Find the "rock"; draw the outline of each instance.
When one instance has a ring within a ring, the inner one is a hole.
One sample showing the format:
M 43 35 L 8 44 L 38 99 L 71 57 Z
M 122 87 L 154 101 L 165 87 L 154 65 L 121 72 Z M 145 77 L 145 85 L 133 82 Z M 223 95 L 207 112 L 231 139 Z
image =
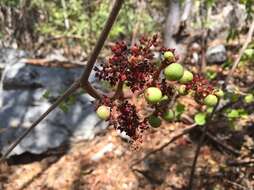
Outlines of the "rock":
M 22 58 L 28 56 L 28 53 L 24 51 L 19 51 L 9 48 L 3 48 L 1 49 L 0 50 L 0 78 L 1 78 L 3 70 L 7 64 L 8 64 L 10 60 L 11 61 L 17 60 Z
M 44 112 L 51 104 L 81 73 L 83 69 L 77 68 L 70 69 L 58 68 L 49 68 L 30 65 L 25 64 L 25 60 L 18 57 L 19 53 L 10 51 L 12 55 L 0 53 L 0 60 L 3 62 L 4 68 L 2 75 L 0 94 L 0 132 L 0 149 L 1 153 L 5 152 L 9 144 L 12 142 Z M 65 112 L 58 108 L 56 109 L 31 132 L 14 150 L 11 155 L 18 155 L 27 152 L 38 154 L 45 152 L 49 149 L 58 147 L 64 143 L 74 140 L 93 139 L 95 135 L 103 130 L 107 127 L 107 123 L 99 120 L 94 110 L 93 98 L 87 94 L 75 95 L 76 100 L 74 104 L 68 106 L 69 110 Z M 96 83 L 93 74 L 90 78 L 91 82 Z M 45 92 L 49 92 L 48 98 L 44 98 Z
M 234 3 L 227 2 L 226 5 L 219 8 L 215 11 L 210 12 L 209 16 L 209 36 L 212 37 L 213 35 L 213 39 L 215 40 L 221 39 L 225 40 L 226 39 L 228 35 L 228 31 L 230 28 L 234 28 L 240 31 L 245 25 L 245 20 L 247 16 L 247 12 L 245 7 L 244 4 Z
M 206 55 L 207 62 L 211 64 L 220 64 L 224 63 L 227 59 L 227 54 L 226 49 L 224 45 L 219 45 L 211 47 L 210 46 L 207 50 Z

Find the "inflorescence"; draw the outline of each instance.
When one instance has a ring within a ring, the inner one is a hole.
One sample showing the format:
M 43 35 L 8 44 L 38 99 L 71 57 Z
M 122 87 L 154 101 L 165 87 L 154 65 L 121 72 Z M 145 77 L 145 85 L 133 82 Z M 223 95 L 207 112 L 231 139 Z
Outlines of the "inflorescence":
M 191 91 L 198 103 L 213 107 L 217 102 L 217 96 L 213 87 L 205 78 L 200 75 L 195 75 L 178 63 L 178 58 L 175 54 L 174 49 L 164 48 L 159 42 L 158 36 L 156 34 L 151 38 L 142 37 L 139 42 L 130 47 L 124 41 L 116 42 L 111 49 L 113 54 L 109 59 L 107 63 L 94 68 L 96 76 L 99 80 L 108 81 L 111 86 L 116 86 L 118 89 L 113 97 L 104 97 L 98 101 L 97 114 L 101 119 L 109 121 L 109 124 L 127 135 L 134 140 L 138 139 L 141 135 L 143 131 L 147 129 L 151 126 L 156 128 L 161 125 L 161 119 L 168 121 L 174 121 L 175 114 L 173 109 L 171 100 L 175 93 L 178 95 L 186 95 Z M 147 114 L 141 114 L 132 98 L 145 99 L 147 103 L 147 107 L 150 107 L 151 113 Z M 123 88 L 129 88 L 132 97 L 124 97 Z

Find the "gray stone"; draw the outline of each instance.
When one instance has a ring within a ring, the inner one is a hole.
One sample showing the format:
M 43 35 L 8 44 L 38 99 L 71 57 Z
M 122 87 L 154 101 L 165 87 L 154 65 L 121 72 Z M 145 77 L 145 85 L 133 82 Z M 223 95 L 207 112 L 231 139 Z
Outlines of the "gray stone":
M 1 153 L 5 152 L 9 144 L 12 142 L 43 113 L 62 92 L 67 89 L 70 84 L 81 74 L 82 69 L 78 68 L 74 69 L 52 68 L 39 67 L 25 64 L 25 60 L 20 58 L 18 51 L 9 51 L 12 55 L 6 53 L 3 55 L 0 50 L 0 60 L 3 62 L 4 68 L 0 85 L 0 149 Z M 104 130 L 107 126 L 107 122 L 101 122 L 96 115 L 92 97 L 86 94 L 76 95 L 76 100 L 74 104 L 68 106 L 69 110 L 65 112 L 58 108 L 56 109 L 31 132 L 14 150 L 11 155 L 18 155 L 27 152 L 38 154 L 45 152 L 49 149 L 58 147 L 64 143 L 75 140 L 93 139 L 95 135 Z M 96 83 L 93 73 L 90 78 L 91 82 Z M 42 97 L 46 92 L 50 92 L 48 98 Z
M 224 45 L 219 45 L 211 47 L 210 46 L 207 50 L 206 55 L 207 62 L 213 64 L 219 64 L 224 63 L 227 59 L 227 54 L 226 49 Z

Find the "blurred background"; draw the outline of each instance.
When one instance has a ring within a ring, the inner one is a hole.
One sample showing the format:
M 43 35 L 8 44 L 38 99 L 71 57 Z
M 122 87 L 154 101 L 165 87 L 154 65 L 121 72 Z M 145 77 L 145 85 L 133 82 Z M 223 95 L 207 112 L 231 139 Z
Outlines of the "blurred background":
M 195 73 L 203 74 L 213 85 L 223 85 L 229 73 L 232 79 L 227 85 L 226 94 L 219 107 L 219 111 L 214 121 L 209 124 L 211 130 L 201 151 L 194 189 L 217 190 L 243 189 L 250 190 L 254 189 L 254 141 L 254 43 L 253 39 L 254 23 L 254 0 L 126 0 L 97 61 L 98 65 L 105 62 L 111 54 L 110 48 L 115 41 L 124 40 L 130 45 L 136 43 L 140 37 L 158 34 L 163 44 L 167 47 L 175 49 L 181 63 Z M 203 123 L 202 119 L 192 119 L 200 112 L 200 107 L 189 96 L 177 102 L 177 110 L 180 116 L 177 122 L 164 124 L 159 130 L 150 130 L 140 142 L 130 143 L 113 129 L 107 127 L 107 123 L 99 120 L 94 112 L 93 98 L 80 90 L 64 102 L 27 137 L 15 148 L 7 164 L 0 164 L 0 189 L 17 190 L 25 189 L 29 190 L 88 189 L 94 190 L 101 189 L 113 190 L 136 189 L 184 189 L 187 183 L 196 145 L 201 133 L 200 127 L 192 130 L 171 143 L 171 139 L 180 134 L 193 125 Z M 9 144 L 15 140 L 34 120 L 48 108 L 81 73 L 104 25 L 113 4 L 113 0 L 0 0 L 0 155 L 4 153 Z M 97 81 L 93 72 L 89 80 L 97 88 L 103 91 L 112 91 L 112 87 L 106 82 Z M 231 73 L 234 64 L 237 68 Z

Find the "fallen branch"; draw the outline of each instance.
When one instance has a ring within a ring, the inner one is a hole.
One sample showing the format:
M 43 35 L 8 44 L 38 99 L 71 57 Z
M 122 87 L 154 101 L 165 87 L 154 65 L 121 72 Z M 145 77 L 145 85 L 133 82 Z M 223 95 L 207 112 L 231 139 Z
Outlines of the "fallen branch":
M 209 132 L 207 131 L 206 133 L 207 137 L 215 143 L 222 147 L 222 148 L 226 150 L 232 154 L 236 156 L 239 156 L 240 154 L 241 153 L 237 150 L 228 145 L 221 142 L 221 140 L 214 136 Z
M 232 166 L 230 167 L 235 166 L 253 166 L 254 164 L 254 160 L 252 159 L 253 160 L 243 161 L 231 161 L 227 162 L 227 166 Z
M 38 66 L 45 67 L 57 67 L 68 68 L 72 68 L 85 67 L 83 66 L 87 63 L 83 62 L 69 60 L 65 59 L 67 60 L 52 59 L 48 59 L 44 58 L 46 59 L 26 59 L 25 62 L 26 64 Z
M 189 134 L 190 131 L 197 127 L 197 125 L 190 125 L 189 127 L 185 128 L 184 129 L 179 131 L 177 135 L 173 136 L 170 140 L 170 141 L 167 142 L 155 149 L 146 154 L 145 156 L 133 163 L 133 164 L 129 167 L 133 169 L 133 165 L 134 166 L 138 164 L 146 159 L 153 154 L 157 153 L 157 152 L 161 151 L 165 148 L 170 144 L 174 142 L 181 137 L 187 134 Z

